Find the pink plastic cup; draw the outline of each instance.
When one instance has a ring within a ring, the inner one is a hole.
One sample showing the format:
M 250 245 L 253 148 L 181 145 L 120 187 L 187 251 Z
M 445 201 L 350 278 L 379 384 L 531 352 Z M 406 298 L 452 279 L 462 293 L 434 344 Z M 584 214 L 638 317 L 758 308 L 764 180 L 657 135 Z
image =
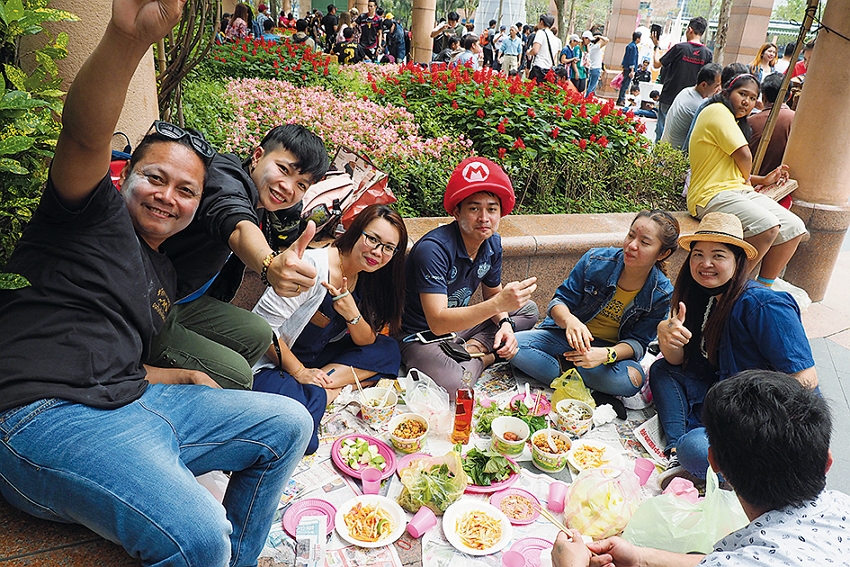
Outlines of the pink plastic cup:
M 655 468 L 654 462 L 646 458 L 638 458 L 635 463 L 634 470 L 635 474 L 638 476 L 641 486 L 645 485 Z
M 437 518 L 433 511 L 426 506 L 421 506 L 409 523 L 407 527 L 407 531 L 412 537 L 417 538 L 421 537 L 426 532 L 432 528 L 437 524 Z
M 378 494 L 380 490 L 381 480 L 383 474 L 381 470 L 370 466 L 361 473 L 362 489 L 364 494 Z
M 526 563 L 526 557 L 519 552 L 515 551 L 505 551 L 502 556 L 502 565 L 505 567 L 524 567 Z
M 549 485 L 548 498 L 548 508 L 552 511 L 558 513 L 563 512 L 565 507 L 565 500 L 568 488 L 568 487 L 565 483 L 558 481 L 554 481 Z

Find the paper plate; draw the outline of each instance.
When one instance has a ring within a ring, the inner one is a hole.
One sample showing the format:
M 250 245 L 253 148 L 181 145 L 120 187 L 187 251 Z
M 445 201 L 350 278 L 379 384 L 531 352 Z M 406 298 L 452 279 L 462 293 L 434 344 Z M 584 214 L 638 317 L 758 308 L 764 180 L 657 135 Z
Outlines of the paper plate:
M 296 537 L 296 529 L 302 517 L 307 516 L 323 516 L 327 517 L 326 526 L 327 535 L 331 534 L 334 528 L 335 515 L 337 510 L 331 503 L 321 499 L 315 498 L 307 498 L 309 499 L 300 500 L 290 505 L 282 518 L 282 526 L 287 533 L 294 538 Z
M 580 472 L 588 468 L 602 468 L 609 467 L 622 469 L 625 465 L 625 461 L 623 456 L 620 451 L 608 444 L 599 441 L 591 440 L 580 440 L 574 440 L 570 450 L 567 455 L 567 461 L 576 471 Z M 602 464 L 597 467 L 586 467 L 579 464 L 575 458 L 575 453 L 585 447 L 590 447 L 603 450 L 604 451 Z
M 512 472 L 505 480 L 494 483 L 488 486 L 484 486 L 472 484 L 468 484 L 464 492 L 475 494 L 484 494 L 497 492 L 505 489 L 513 485 L 519 478 L 519 472 Z M 505 457 L 515 465 L 517 465 L 516 461 L 509 457 Z
M 525 556 L 526 560 L 526 567 L 540 567 L 541 563 L 541 554 L 545 552 L 550 552 L 554 544 L 551 542 L 542 538 L 528 537 L 515 542 L 509 550 L 518 552 Z
M 394 450 L 384 442 L 372 436 L 361 434 L 350 434 L 339 438 L 333 444 L 331 448 L 331 456 L 333 461 L 340 471 L 354 478 L 360 479 L 362 470 L 355 470 L 348 466 L 339 454 L 339 451 L 343 441 L 348 438 L 358 438 L 366 440 L 370 444 L 377 446 L 380 455 L 384 457 L 387 465 L 383 471 L 381 479 L 384 480 L 390 477 L 394 472 L 396 468 L 396 459 Z
M 513 525 L 524 525 L 532 523 L 540 516 L 539 509 L 541 505 L 538 499 L 531 493 L 522 489 L 510 488 L 493 494 L 490 499 L 490 504 L 499 509 L 505 514 Z M 513 518 L 503 510 L 500 506 L 503 500 L 510 496 L 519 496 L 529 501 L 529 505 L 531 509 L 531 515 L 525 518 L 517 519 Z
M 449 543 L 458 550 L 469 555 L 480 556 L 492 554 L 504 549 L 510 542 L 513 532 L 509 519 L 497 508 L 484 502 L 473 500 L 460 500 L 451 505 L 444 513 L 442 523 L 444 534 Z M 456 530 L 456 522 L 465 512 L 481 511 L 498 520 L 501 527 L 501 536 L 495 544 L 485 549 L 476 549 L 469 547 L 462 542 Z
M 404 533 L 407 523 L 407 517 L 400 505 L 390 498 L 378 495 L 362 495 L 345 502 L 336 513 L 334 523 L 336 530 L 340 537 L 349 543 L 363 548 L 374 548 L 392 544 Z M 365 506 L 378 505 L 388 512 L 394 525 L 389 535 L 375 542 L 365 542 L 357 539 L 350 534 L 345 522 L 344 517 L 358 502 Z
M 419 452 L 405 455 L 399 458 L 397 462 L 396 468 L 396 472 L 400 475 L 402 470 L 406 468 L 415 460 L 421 458 L 428 458 L 432 456 L 427 453 L 423 453 Z

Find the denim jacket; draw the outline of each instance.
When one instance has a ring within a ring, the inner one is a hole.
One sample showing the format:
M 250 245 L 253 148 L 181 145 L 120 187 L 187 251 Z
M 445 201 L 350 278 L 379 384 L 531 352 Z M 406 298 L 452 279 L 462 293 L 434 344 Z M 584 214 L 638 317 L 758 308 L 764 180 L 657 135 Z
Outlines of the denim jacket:
M 585 253 L 556 292 L 548 307 L 548 313 L 555 305 L 566 305 L 572 314 L 585 324 L 596 316 L 614 296 L 617 282 L 624 267 L 623 249 L 611 247 L 592 249 Z M 618 342 L 623 342 L 632 347 L 636 361 L 642 359 L 649 342 L 655 338 L 657 325 L 668 313 L 673 287 L 669 280 L 657 267 L 653 267 L 644 285 L 631 304 L 627 305 L 621 319 L 618 334 Z M 540 328 L 559 328 L 550 315 L 540 324 Z
M 734 305 L 722 334 L 718 351 L 719 378 L 724 379 L 746 369 L 768 369 L 793 374 L 814 366 L 812 352 L 802 324 L 798 305 L 790 294 L 773 290 L 749 280 L 746 288 Z

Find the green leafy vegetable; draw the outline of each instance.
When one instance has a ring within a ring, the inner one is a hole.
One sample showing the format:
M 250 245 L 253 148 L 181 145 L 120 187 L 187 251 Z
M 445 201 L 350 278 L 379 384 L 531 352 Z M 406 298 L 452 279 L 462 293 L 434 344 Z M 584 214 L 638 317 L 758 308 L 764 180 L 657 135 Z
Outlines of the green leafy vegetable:
M 475 431 L 480 434 L 490 434 L 493 420 L 502 416 L 511 416 L 516 417 L 528 424 L 531 434 L 547 427 L 545 417 L 532 415 L 528 407 L 520 400 L 516 402 L 516 407 L 501 409 L 495 402 L 487 407 L 477 404 L 475 419 L 476 417 Z
M 466 455 L 463 461 L 463 468 L 471 480 L 473 484 L 480 486 L 490 486 L 491 484 L 505 480 L 510 474 L 519 472 L 519 466 L 498 453 L 489 450 L 483 451 L 473 448 Z
M 419 506 L 426 505 L 434 510 L 445 511 L 458 497 L 455 476 L 446 464 L 432 466 L 428 469 L 420 471 L 410 487 L 405 486 L 399 498 L 399 503 L 406 509 L 410 511 L 418 510 Z

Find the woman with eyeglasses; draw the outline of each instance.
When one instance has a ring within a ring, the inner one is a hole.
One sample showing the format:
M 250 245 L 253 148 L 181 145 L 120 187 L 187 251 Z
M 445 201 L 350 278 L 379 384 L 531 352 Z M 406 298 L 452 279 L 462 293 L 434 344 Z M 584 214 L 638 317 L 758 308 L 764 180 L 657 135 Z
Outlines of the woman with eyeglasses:
M 308 455 L 318 448 L 317 430 L 326 406 L 344 386 L 355 382 L 355 374 L 361 382 L 397 376 L 400 364 L 399 348 L 396 341 L 381 333 L 386 327 L 392 333 L 399 331 L 404 300 L 404 263 L 407 245 L 407 231 L 400 215 L 384 205 L 370 205 L 357 216 L 348 230 L 326 248 L 306 250 L 304 258 L 315 265 L 318 273 L 316 285 L 295 297 L 282 298 L 269 288 L 253 310 L 269 322 L 277 339 L 254 368 L 254 390 L 281 394 L 296 399 L 305 405 L 314 418 L 314 432 L 307 449 Z

